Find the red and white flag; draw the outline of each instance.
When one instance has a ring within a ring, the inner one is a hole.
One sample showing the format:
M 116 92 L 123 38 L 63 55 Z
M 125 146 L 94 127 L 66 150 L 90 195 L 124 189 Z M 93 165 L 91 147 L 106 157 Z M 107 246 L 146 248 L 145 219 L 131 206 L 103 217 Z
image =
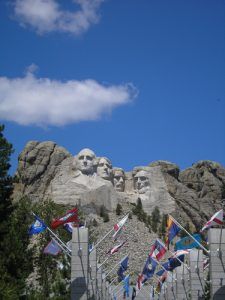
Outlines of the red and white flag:
M 121 234 L 122 228 L 126 222 L 128 218 L 129 214 L 128 214 L 116 224 L 115 223 L 114 228 L 115 234 L 114 232 L 113 237 L 115 240 L 117 236 L 120 232 Z
M 107 253 L 107 254 L 111 254 L 111 255 L 119 251 L 119 249 L 127 242 L 125 241 L 124 241 L 119 244 L 110 249 Z
M 156 239 L 154 244 L 152 245 L 151 250 L 149 254 L 149 256 L 150 256 L 154 258 L 159 261 L 164 255 L 166 253 L 167 249 L 163 242 L 159 239 Z
M 223 209 L 221 209 L 221 210 L 215 213 L 211 218 L 203 227 L 201 230 L 202 231 L 215 225 L 222 225 L 223 223 Z
M 78 210 L 79 209 L 75 208 L 69 211 L 62 217 L 58 219 L 54 219 L 51 223 L 51 228 L 54 229 L 55 229 L 61 225 L 66 224 L 64 223 L 74 222 L 78 222 Z

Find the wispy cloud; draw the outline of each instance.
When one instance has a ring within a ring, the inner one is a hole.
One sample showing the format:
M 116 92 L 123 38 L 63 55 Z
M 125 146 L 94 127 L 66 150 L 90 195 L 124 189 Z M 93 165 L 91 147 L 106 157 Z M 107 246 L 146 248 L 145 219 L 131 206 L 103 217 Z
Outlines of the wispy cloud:
M 36 31 L 40 34 L 43 34 L 55 31 L 62 32 L 66 32 L 71 33 L 75 35 L 79 35 L 87 31 L 92 24 L 96 24 L 99 20 L 100 17 L 99 12 L 99 8 L 102 2 L 106 0 L 71 0 L 74 4 L 78 5 L 78 9 L 74 11 L 65 10 L 59 5 L 65 1 L 47 0 L 16 0 L 14 3 L 14 10 L 15 16 L 22 26 L 30 26 Z
M 25 77 L 12 79 L 5 77 L 0 77 L 0 120 L 13 121 L 22 125 L 27 125 L 34 124 L 40 126 L 46 126 L 50 125 L 59 126 L 82 121 L 96 120 L 100 118 L 105 114 L 111 112 L 113 108 L 129 103 L 136 95 L 136 90 L 131 84 L 117 85 L 103 85 L 94 80 L 89 79 L 82 81 L 72 80 L 64 82 L 47 78 L 38 78 L 32 73 L 35 68 L 32 65 L 27 71 Z

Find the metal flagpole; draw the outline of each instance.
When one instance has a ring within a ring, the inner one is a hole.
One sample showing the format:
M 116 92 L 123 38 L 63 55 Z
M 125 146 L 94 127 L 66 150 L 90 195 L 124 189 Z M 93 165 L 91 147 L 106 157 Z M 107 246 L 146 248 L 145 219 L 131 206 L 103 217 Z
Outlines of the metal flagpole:
M 98 241 L 96 245 L 94 245 L 90 252 L 92 252 L 104 239 L 115 229 L 113 228 L 99 241 Z
M 109 286 L 113 285 L 112 284 L 118 277 L 117 276 L 110 282 Z
M 37 217 L 45 224 L 46 228 L 59 242 L 60 243 L 62 244 L 65 249 L 63 250 L 67 252 L 70 257 L 71 257 L 70 252 L 71 254 L 71 251 L 61 239 L 47 226 L 43 220 L 34 213 L 32 211 L 32 214 L 36 217 Z
M 104 262 L 97 267 L 97 273 L 99 269 L 107 262 L 110 257 L 108 257 L 103 261 Z
M 114 266 L 105 276 L 105 278 L 114 270 L 115 270 L 116 267 L 128 256 L 129 256 L 129 254 L 127 255 Z
M 170 215 L 169 216 L 175 223 L 175 224 L 188 234 L 192 239 L 193 240 L 198 244 L 200 248 L 202 248 L 205 252 L 209 253 L 209 250 L 208 250 L 197 241 L 185 228 L 181 225 Z

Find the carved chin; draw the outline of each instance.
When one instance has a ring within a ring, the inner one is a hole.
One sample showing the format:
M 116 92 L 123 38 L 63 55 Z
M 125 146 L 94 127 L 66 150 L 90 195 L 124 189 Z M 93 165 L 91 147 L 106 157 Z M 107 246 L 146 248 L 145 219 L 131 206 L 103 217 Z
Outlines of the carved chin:
M 140 194 L 143 194 L 147 192 L 149 189 L 149 187 L 144 187 L 139 189 L 136 191 Z
M 124 190 L 124 186 L 120 185 L 114 187 L 116 191 L 123 192 Z

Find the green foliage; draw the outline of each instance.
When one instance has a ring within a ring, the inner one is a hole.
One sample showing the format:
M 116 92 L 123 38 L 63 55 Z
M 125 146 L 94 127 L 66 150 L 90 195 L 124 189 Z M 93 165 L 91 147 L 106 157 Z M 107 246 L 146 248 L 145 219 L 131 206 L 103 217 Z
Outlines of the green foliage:
M 109 214 L 106 212 L 103 217 L 103 221 L 105 222 L 109 222 Z
M 158 229 L 159 237 L 163 239 L 164 241 L 165 239 L 167 224 L 167 214 L 163 214 L 162 216 L 162 220 L 160 225 Z
M 122 207 L 118 202 L 116 209 L 116 215 L 121 215 L 122 211 Z
M 156 206 L 152 212 L 151 217 L 151 226 L 153 231 L 156 232 L 157 232 L 158 226 L 158 225 L 160 222 L 160 212 L 158 206 Z
M 104 222 L 108 222 L 109 220 L 109 215 L 104 205 L 101 205 L 100 210 L 100 215 L 103 219 Z
M 37 243 L 36 245 L 38 250 L 35 257 L 34 261 L 35 267 L 37 274 L 37 278 L 40 287 L 39 292 L 40 299 L 47 299 L 53 294 L 57 296 L 57 297 L 53 299 L 68 299 L 65 297 L 69 297 L 69 288 L 70 268 L 70 264 L 68 263 L 68 259 L 63 253 L 56 257 L 49 255 L 44 254 L 43 251 L 44 248 L 48 243 L 51 239 L 49 232 L 45 231 L 37 236 Z M 47 200 L 40 203 L 35 204 L 34 209 L 33 207 L 35 213 L 44 220 L 48 226 L 54 218 L 58 218 L 65 214 L 65 211 L 69 209 L 62 205 L 57 204 L 50 200 Z M 59 227 L 60 228 L 54 231 L 65 243 L 71 239 L 71 234 L 67 233 L 63 228 Z M 63 266 L 63 268 L 59 269 L 59 265 Z M 64 298 L 56 298 L 62 296 Z
M 3 246 L 2 244 L 5 236 L 7 235 L 8 231 L 8 227 L 9 223 L 8 219 L 13 210 L 11 201 L 10 197 L 12 193 L 13 188 L 12 183 L 12 178 L 8 173 L 10 166 L 10 156 L 13 152 L 13 150 L 12 146 L 6 139 L 3 134 L 4 129 L 4 125 L 0 125 L 0 238 L 1 236 L 0 243 L 0 257 L 2 256 Z

